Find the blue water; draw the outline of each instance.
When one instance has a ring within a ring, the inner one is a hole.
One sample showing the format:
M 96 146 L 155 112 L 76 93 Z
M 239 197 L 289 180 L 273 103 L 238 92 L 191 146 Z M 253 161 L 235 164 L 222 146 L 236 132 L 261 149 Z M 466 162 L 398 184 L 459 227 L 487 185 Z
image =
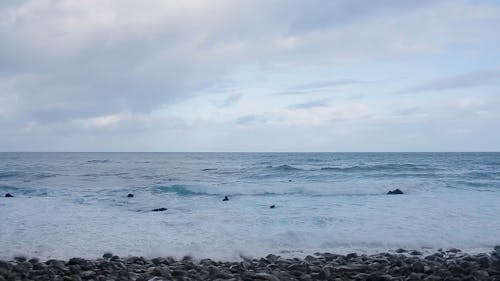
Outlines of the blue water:
M 0 194 L 11 193 L 15 198 L 0 198 L 0 258 L 21 254 L 45 258 L 98 257 L 106 250 L 121 255 L 165 256 L 169 255 L 237 259 L 240 255 L 258 256 L 270 253 L 285 255 L 303 255 L 320 251 L 340 252 L 349 251 L 367 252 L 393 250 L 401 247 L 428 250 L 444 247 L 456 247 L 471 251 L 482 251 L 500 243 L 500 153 L 0 153 Z M 397 188 L 404 190 L 404 195 L 386 195 L 388 191 Z M 169 208 L 164 212 L 150 212 L 159 207 Z M 128 193 L 134 193 L 134 198 L 126 198 Z M 231 200 L 221 202 L 226 194 Z

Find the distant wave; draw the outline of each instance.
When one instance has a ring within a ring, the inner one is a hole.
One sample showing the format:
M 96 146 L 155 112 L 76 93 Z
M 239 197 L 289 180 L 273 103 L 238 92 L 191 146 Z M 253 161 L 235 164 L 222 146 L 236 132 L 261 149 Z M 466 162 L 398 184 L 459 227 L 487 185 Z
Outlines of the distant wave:
M 391 171 L 412 171 L 416 172 L 429 171 L 435 171 L 437 168 L 431 168 L 427 166 L 422 165 L 408 164 L 397 164 L 389 163 L 387 164 L 364 165 L 344 166 L 330 166 L 314 168 L 302 168 L 295 166 L 285 164 L 278 166 L 266 166 L 266 168 L 271 169 L 275 171 L 323 171 L 346 172 L 364 172 Z
M 276 196 L 291 195 L 312 196 L 310 197 L 319 196 L 362 196 L 385 195 L 387 188 L 365 190 L 361 189 L 352 190 L 342 189 L 331 189 L 317 188 L 293 187 L 270 191 L 264 189 L 246 188 L 231 189 L 209 188 L 201 186 L 195 186 L 176 184 L 177 185 L 161 186 L 155 187 L 153 191 L 163 193 L 161 192 L 172 193 L 181 196 L 227 196 L 225 195 L 234 196 Z
M 24 176 L 24 173 L 18 172 L 0 172 L 0 178 L 9 178 L 20 177 Z
M 7 191 L 18 190 L 19 188 L 13 186 L 5 185 L 0 185 L 0 191 Z M 3 194 L 0 194 L 0 196 L 3 196 Z
M 161 192 L 165 192 L 174 193 L 180 196 L 192 196 L 199 195 L 197 196 L 208 195 L 218 195 L 216 194 L 208 194 L 210 193 L 196 191 L 189 189 L 189 187 L 185 185 L 172 185 L 168 186 L 160 186 L 156 188 L 157 190 Z
M 5 178 L 12 178 L 21 179 L 25 181 L 30 181 L 40 179 L 53 177 L 57 176 L 57 174 L 47 173 L 40 173 L 30 174 L 32 173 L 18 172 L 8 171 L 6 172 L 0 172 L 0 179 Z
M 108 159 L 94 159 L 92 160 L 88 160 L 87 163 L 108 163 L 112 161 Z
M 275 170 L 284 171 L 293 171 L 304 170 L 293 166 L 287 165 L 281 165 L 276 167 L 270 166 L 267 167 L 271 168 Z

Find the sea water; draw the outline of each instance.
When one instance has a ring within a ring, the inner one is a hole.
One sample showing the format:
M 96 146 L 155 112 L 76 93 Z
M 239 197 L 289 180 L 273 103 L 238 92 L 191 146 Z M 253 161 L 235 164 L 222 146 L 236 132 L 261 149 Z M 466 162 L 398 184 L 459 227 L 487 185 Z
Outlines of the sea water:
M 316 252 L 376 252 L 407 248 L 432 251 L 438 248 L 458 248 L 468 251 L 488 251 L 500 242 L 500 153 L 0 153 L 0 258 L 11 258 L 16 255 L 35 256 L 43 259 L 79 257 L 98 258 L 106 251 L 122 256 L 185 256 L 231 260 L 244 256 L 259 257 L 270 253 L 286 256 L 302 256 Z M 388 191 L 398 188 L 403 191 L 404 195 L 387 195 Z M 168 208 L 163 212 L 150 211 L 161 207 Z M 10 192 L 14 198 L 2 197 Z M 224 196 L 228 196 L 230 201 L 222 202 Z

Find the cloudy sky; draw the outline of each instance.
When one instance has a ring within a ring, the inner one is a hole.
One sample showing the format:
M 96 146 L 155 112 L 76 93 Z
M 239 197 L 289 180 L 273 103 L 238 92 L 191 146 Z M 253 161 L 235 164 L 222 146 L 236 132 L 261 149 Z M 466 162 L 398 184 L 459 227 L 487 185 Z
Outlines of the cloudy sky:
M 316 1 L 232 0 L 142 1 L 120 0 L 44 0 L 16 1 L 0 1 L 0 151 L 500 151 L 500 1 L 346 0 Z

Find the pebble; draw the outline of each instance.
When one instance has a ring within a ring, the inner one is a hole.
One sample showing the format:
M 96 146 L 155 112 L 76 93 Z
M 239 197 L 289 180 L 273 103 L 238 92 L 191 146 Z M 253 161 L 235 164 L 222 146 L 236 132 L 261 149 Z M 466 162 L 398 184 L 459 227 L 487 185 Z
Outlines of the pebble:
M 384 253 L 373 255 L 361 255 L 353 253 L 344 256 L 330 253 L 317 253 L 302 258 L 285 258 L 275 255 L 271 255 L 258 259 L 243 258 L 238 262 L 224 262 L 205 259 L 198 261 L 189 256 L 177 261 L 171 257 L 148 259 L 137 257 L 120 258 L 109 253 L 104 254 L 102 259 L 90 260 L 79 258 L 73 258 L 66 261 L 52 259 L 41 263 L 35 258 L 26 262 L 26 258 L 17 257 L 12 261 L 0 261 L 0 281 L 7 280 L 57 280 L 80 281 L 92 280 L 96 281 L 119 280 L 151 281 L 168 280 L 265 280 L 269 281 L 290 280 L 362 280 L 376 281 L 397 280 L 425 280 L 429 281 L 446 280 L 500 280 L 500 260 L 497 255 L 500 247 L 496 247 L 492 253 L 470 255 L 457 249 L 436 252 L 425 257 L 406 250 L 396 254 Z

